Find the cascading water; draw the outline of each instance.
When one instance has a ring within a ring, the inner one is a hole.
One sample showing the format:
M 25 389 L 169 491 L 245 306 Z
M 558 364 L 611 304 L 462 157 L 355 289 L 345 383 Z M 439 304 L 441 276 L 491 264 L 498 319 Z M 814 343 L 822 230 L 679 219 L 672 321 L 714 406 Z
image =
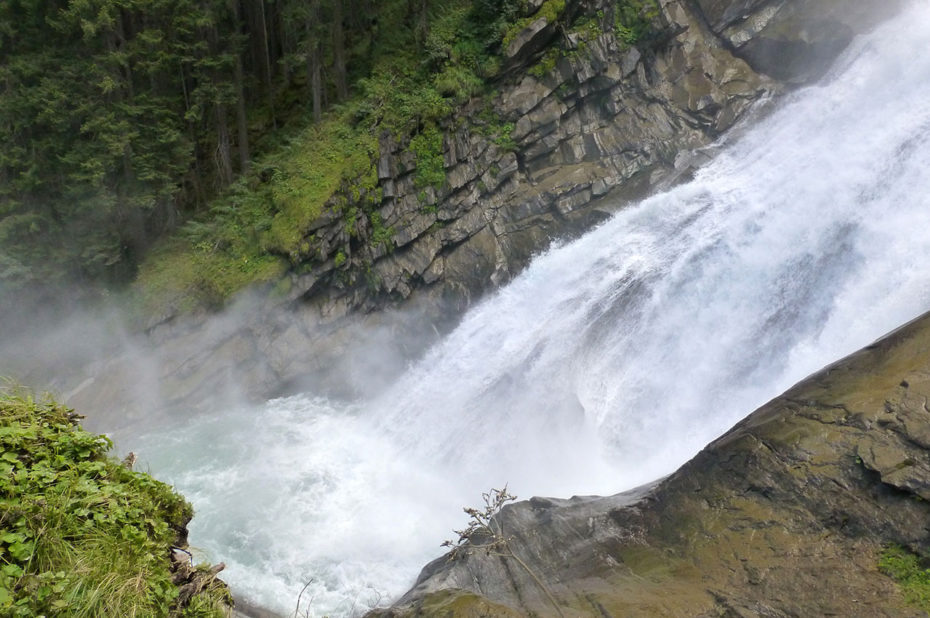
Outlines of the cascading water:
M 670 472 L 739 419 L 804 376 L 930 308 L 930 54 L 930 7 L 922 2 L 855 44 L 825 83 L 799 93 L 723 152 L 688 184 L 623 211 L 585 237 L 543 254 L 515 281 L 468 313 L 459 327 L 373 402 L 335 403 L 305 395 L 197 418 L 183 432 L 137 440 L 153 471 L 177 485 L 196 505 L 191 539 L 228 565 L 225 577 L 245 598 L 292 614 L 300 589 L 310 580 L 301 605 L 313 615 L 347 615 L 390 600 L 410 585 L 421 565 L 440 554 L 439 543 L 464 522 L 460 507 L 478 502 L 481 491 L 507 483 L 515 494 L 616 493 Z

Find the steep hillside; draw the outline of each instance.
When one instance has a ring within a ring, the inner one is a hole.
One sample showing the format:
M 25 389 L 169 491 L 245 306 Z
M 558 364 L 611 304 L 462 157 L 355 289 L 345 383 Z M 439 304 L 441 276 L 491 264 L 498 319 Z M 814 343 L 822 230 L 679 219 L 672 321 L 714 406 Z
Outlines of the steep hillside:
M 555 1 L 527 3 L 507 22 L 497 46 L 486 47 L 472 30 L 490 19 L 474 11 L 436 12 L 427 46 L 434 71 L 403 79 L 390 70 L 363 83 L 367 90 L 340 113 L 304 130 L 289 146 L 255 167 L 262 168 L 214 209 L 212 217 L 188 228 L 187 245 L 172 244 L 146 263 L 138 286 L 153 314 L 150 325 L 197 304 L 221 305 L 230 294 L 252 281 L 272 281 L 278 299 L 320 302 L 328 315 L 378 308 L 407 298 L 419 287 L 445 311 L 458 312 L 489 288 L 507 280 L 553 239 L 587 229 L 605 216 L 598 209 L 608 195 L 612 207 L 674 181 L 703 160 L 699 151 L 737 123 L 756 102 L 820 75 L 857 32 L 894 10 L 895 2 L 876 7 L 848 1 L 781 3 Z M 485 74 L 462 60 L 463 45 L 478 45 Z

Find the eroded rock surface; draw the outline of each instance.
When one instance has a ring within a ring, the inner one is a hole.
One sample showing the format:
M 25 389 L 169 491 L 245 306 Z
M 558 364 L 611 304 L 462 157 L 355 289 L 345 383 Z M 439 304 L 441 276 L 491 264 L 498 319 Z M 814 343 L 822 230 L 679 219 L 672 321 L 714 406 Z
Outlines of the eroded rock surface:
M 447 182 L 441 187 L 418 188 L 416 162 L 405 141 L 383 136 L 378 170 L 384 198 L 377 212 L 381 225 L 394 233 L 388 248 L 366 242 L 374 233 L 367 221 L 361 220 L 350 235 L 341 219 L 314 228 L 308 239 L 307 261 L 313 276 L 293 279 L 293 297 L 345 311 L 375 309 L 384 303 L 408 298 L 417 290 L 448 312 L 461 311 L 489 289 L 506 282 L 554 239 L 581 232 L 604 218 L 607 211 L 687 172 L 691 157 L 681 155 L 709 144 L 744 116 L 756 101 L 780 90 L 781 85 L 734 55 L 687 2 L 664 1 L 657 37 L 631 47 L 616 38 L 608 17 L 584 33 L 560 34 L 544 17 L 532 22 L 511 43 L 511 57 L 523 57 L 524 69 L 510 72 L 494 100 L 475 100 L 444 126 L 443 156 Z M 554 43 L 565 47 L 548 72 L 527 72 Z M 339 251 L 350 257 L 337 266 L 333 258 Z M 566 13 L 581 11 L 581 3 L 568 3 Z M 355 272 L 368 265 L 364 282 Z M 604 3 L 602 14 L 610 15 L 611 3 Z
M 850 0 L 825 2 L 821 0 L 697 0 L 696 3 L 714 33 L 727 43 L 736 55 L 744 59 L 756 69 L 777 79 L 793 82 L 804 82 L 822 75 L 839 52 L 847 46 L 862 27 L 888 17 L 900 6 L 900 2 L 861 2 Z
M 878 555 L 887 544 L 898 544 L 919 552 L 930 551 L 930 317 L 929 313 L 865 349 L 813 375 L 749 416 L 675 473 L 654 486 L 607 498 L 535 499 L 506 507 L 500 517 L 512 536 L 509 548 L 525 562 L 559 604 L 558 609 L 525 569 L 511 559 L 475 551 L 458 560 L 440 559 L 425 568 L 416 586 L 393 608 L 373 615 L 390 616 L 431 615 L 480 616 L 476 603 L 497 604 L 523 615 L 618 616 L 913 616 L 924 614 L 905 605 L 894 582 L 877 571 Z M 436 614 L 427 610 L 438 598 L 450 609 Z

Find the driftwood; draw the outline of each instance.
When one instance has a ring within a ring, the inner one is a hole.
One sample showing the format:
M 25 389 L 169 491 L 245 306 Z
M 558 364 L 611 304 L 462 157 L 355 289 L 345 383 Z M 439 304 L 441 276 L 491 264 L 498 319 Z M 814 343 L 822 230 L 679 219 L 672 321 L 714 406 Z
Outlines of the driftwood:
M 226 584 L 216 576 L 225 568 L 225 564 L 221 562 L 206 569 L 194 567 L 190 552 L 184 548 L 174 547 L 172 551 L 172 583 L 180 589 L 169 615 L 173 617 L 180 616 L 193 598 L 204 590 L 216 587 L 226 588 Z M 231 605 L 231 597 L 227 594 Z

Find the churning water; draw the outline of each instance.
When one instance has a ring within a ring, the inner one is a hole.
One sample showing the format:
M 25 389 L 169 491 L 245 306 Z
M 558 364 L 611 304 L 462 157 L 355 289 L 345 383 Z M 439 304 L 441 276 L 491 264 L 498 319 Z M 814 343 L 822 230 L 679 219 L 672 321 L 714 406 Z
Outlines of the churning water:
M 924 2 L 855 44 L 824 83 L 799 93 L 724 151 L 691 182 L 625 210 L 583 238 L 542 255 L 516 280 L 469 312 L 459 326 L 376 400 L 338 404 L 306 395 L 195 419 L 183 434 L 151 436 L 138 445 L 155 473 L 177 485 L 196 505 L 191 540 L 228 564 L 226 579 L 246 598 L 290 614 L 305 583 L 302 607 L 315 615 L 349 615 L 390 600 L 411 585 L 421 565 L 440 554 L 439 543 L 465 522 L 460 507 L 477 503 L 481 491 L 507 483 L 518 496 L 618 492 L 667 474 L 749 412 L 806 375 L 930 308 L 930 39 L 930 8 Z

